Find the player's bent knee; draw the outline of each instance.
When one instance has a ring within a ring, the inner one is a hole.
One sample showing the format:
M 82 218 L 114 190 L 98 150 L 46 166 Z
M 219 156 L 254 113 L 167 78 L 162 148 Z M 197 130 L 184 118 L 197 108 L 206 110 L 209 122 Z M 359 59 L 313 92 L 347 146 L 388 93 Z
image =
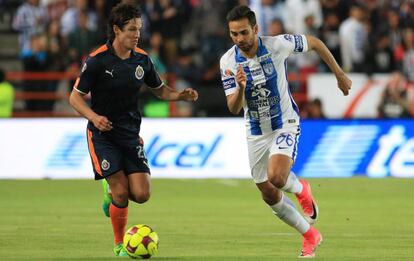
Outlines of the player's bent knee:
M 260 184 L 258 184 L 258 188 L 260 189 L 262 196 L 263 201 L 269 205 L 273 205 L 280 201 L 281 199 L 281 194 L 275 186 L 271 184 L 272 183 L 268 181 L 268 182 Z
M 271 206 L 277 203 L 281 200 L 281 194 L 278 192 L 272 192 L 274 193 L 270 193 L 266 194 L 262 193 L 262 198 L 265 203 Z
M 284 170 L 269 170 L 268 177 L 269 180 L 275 187 L 280 188 L 284 187 L 285 183 L 286 185 L 287 175 Z
M 140 204 L 142 204 L 146 202 L 150 199 L 150 193 L 148 192 L 144 192 L 146 193 L 140 193 L 133 195 L 132 196 L 132 200 L 137 203 Z
M 112 190 L 112 196 L 113 200 L 117 205 L 122 206 L 127 204 L 128 202 L 128 191 L 123 191 L 119 192 L 119 191 L 115 193 Z

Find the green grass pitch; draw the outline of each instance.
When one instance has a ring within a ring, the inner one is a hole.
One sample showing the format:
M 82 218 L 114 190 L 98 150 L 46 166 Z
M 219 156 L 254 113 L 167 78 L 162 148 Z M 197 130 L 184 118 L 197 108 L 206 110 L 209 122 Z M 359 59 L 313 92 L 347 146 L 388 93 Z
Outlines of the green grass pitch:
M 261 200 L 259 193 L 251 180 L 181 180 L 153 179 L 152 199 L 144 205 L 130 204 L 128 226 L 141 223 L 151 225 L 160 235 L 159 253 L 152 260 L 187 260 L 238 261 L 297 260 L 302 240 L 296 232 L 276 218 Z M 130 260 L 112 256 L 112 233 L 109 219 L 104 216 L 101 210 L 101 184 L 91 180 L 26 180 L 22 181 L 0 180 L 0 260 Z M 414 179 L 378 179 L 352 178 L 348 179 L 311 179 L 312 188 L 319 205 L 321 213 L 316 227 L 323 233 L 324 242 L 317 252 L 317 260 L 377 260 L 414 260 Z

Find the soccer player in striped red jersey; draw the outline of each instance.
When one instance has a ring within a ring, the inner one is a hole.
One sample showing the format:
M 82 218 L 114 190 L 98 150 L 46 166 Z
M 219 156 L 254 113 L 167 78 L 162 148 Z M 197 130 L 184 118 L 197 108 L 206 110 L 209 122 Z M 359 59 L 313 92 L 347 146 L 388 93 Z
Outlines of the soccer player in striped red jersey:
M 322 240 L 321 234 L 311 225 L 315 223 L 318 216 L 318 209 L 307 181 L 297 178 L 291 169 L 297 153 L 297 145 L 300 132 L 299 121 L 299 112 L 290 92 L 287 77 L 287 65 L 286 60 L 290 54 L 315 50 L 327 64 L 334 73 L 338 81 L 338 88 L 347 96 L 352 83 L 336 62 L 327 47 L 318 39 L 311 36 L 286 34 L 273 37 L 265 36 L 258 36 L 258 27 L 254 13 L 246 6 L 237 6 L 228 13 L 227 18 L 231 38 L 235 45 L 222 56 L 220 63 L 222 81 L 230 112 L 237 114 L 243 109 L 244 113 L 250 166 L 252 176 L 265 201 L 273 211 L 275 215 L 303 235 L 302 251 L 300 257 L 308 258 L 315 256 L 315 250 Z M 304 218 L 296 209 L 288 197 L 284 196 L 283 191 L 295 194 L 304 212 Z
M 197 100 L 198 96 L 197 92 L 190 88 L 177 92 L 162 82 L 148 54 L 137 46 L 142 26 L 141 13 L 137 7 L 126 4 L 118 4 L 111 11 L 108 23 L 109 41 L 88 56 L 70 96 L 70 103 L 72 107 L 88 120 L 87 131 L 88 145 L 96 180 L 104 179 L 108 182 L 104 184 L 105 191 L 104 210 L 106 215 L 110 216 L 114 234 L 114 254 L 118 256 L 126 255 L 122 242 L 128 215 L 128 207 L 129 199 L 137 203 L 144 203 L 150 198 L 150 171 L 143 146 L 143 141 L 139 136 L 141 121 L 141 115 L 138 108 L 139 89 L 145 83 L 155 95 L 164 100 L 175 101 L 179 100 L 193 102 Z M 90 93 L 91 97 L 91 107 L 84 101 L 83 96 Z

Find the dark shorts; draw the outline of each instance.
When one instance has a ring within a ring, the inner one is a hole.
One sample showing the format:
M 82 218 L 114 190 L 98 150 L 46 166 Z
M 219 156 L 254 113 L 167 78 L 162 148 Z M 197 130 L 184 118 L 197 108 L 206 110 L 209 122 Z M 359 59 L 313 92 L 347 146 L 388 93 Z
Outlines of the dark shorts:
M 138 172 L 143 173 L 150 173 L 148 163 L 144 149 L 142 140 L 139 135 L 133 136 L 124 136 L 114 135 L 109 132 L 102 132 L 95 130 L 90 130 L 88 127 L 87 132 L 88 147 L 96 180 L 105 178 L 121 170 L 127 175 Z

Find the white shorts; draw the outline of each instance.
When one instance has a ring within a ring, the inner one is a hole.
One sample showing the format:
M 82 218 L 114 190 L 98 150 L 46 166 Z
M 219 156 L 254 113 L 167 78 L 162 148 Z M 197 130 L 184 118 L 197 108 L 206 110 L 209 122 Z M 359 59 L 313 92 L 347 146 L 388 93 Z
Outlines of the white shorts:
M 297 146 L 300 133 L 300 126 L 293 126 L 290 127 L 279 129 L 267 134 L 255 136 L 248 136 L 247 139 L 249 162 L 252 176 L 256 184 L 257 183 L 262 183 L 268 180 L 267 172 L 268 166 L 268 161 L 271 156 L 277 154 L 282 154 L 288 156 L 294 161 L 295 161 L 297 153 Z

